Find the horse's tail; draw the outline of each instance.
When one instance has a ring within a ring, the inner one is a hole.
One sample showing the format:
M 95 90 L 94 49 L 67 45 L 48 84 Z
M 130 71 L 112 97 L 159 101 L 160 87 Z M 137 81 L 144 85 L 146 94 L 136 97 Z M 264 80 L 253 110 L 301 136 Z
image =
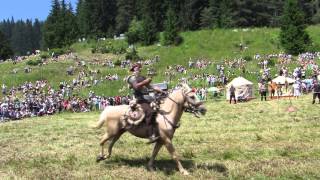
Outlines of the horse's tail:
M 107 109 L 105 109 L 101 114 L 99 118 L 99 120 L 95 126 L 92 128 L 99 129 L 103 126 L 107 119 Z

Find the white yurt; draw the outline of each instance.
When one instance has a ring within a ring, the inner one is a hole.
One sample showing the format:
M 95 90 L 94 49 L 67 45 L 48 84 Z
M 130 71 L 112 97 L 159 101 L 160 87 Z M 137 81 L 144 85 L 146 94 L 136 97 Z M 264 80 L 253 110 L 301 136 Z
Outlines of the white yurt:
M 277 84 L 279 84 L 279 83 L 283 85 L 284 85 L 287 80 L 288 84 L 292 84 L 296 81 L 294 79 L 287 77 L 283 76 L 279 76 L 275 78 L 276 79 L 271 80 Z
M 234 79 L 226 86 L 226 99 L 229 100 L 230 98 L 230 88 L 232 84 L 235 88 L 236 89 L 235 94 L 237 100 L 241 99 L 243 100 L 247 100 L 253 98 L 254 91 L 253 90 L 253 83 L 246 79 L 242 77 L 238 77 Z

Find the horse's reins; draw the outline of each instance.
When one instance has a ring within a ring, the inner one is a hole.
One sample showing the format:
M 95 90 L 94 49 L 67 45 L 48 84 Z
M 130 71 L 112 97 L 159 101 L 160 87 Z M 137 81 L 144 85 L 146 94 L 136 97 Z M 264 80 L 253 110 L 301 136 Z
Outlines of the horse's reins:
M 164 121 L 166 124 L 167 126 L 167 121 L 173 129 L 176 129 L 180 127 L 180 124 L 178 124 L 176 125 L 171 122 L 163 113 L 159 112 L 159 114 L 160 114 L 164 117 L 165 121 Z M 181 104 L 180 104 L 173 99 L 168 95 L 167 98 L 176 104 L 176 105 L 181 106 Z M 183 92 L 183 97 L 186 98 L 186 96 Z
M 160 113 L 163 117 L 165 121 L 164 121 L 167 127 L 167 123 L 171 125 L 170 126 L 174 129 L 176 129 L 180 127 L 180 125 L 176 125 L 170 121 L 167 117 L 163 112 L 159 111 L 159 115 Z M 177 105 L 180 106 L 180 104 L 173 99 L 168 95 L 167 98 L 173 102 Z

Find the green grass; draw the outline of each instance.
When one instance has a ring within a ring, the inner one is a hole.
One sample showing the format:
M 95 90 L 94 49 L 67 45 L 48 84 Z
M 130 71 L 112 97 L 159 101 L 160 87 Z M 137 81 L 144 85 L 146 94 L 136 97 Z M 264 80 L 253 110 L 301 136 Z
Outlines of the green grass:
M 48 65 L 40 66 L 28 66 L 32 68 L 32 72 L 30 73 L 24 73 L 24 69 L 27 65 L 26 66 L 26 62 L 16 64 L 16 65 L 12 64 L 12 62 L 4 63 L 3 62 L 0 66 L 1 82 L 6 84 L 8 87 L 20 85 L 27 81 L 36 82 L 34 81 L 41 80 L 48 80 L 52 85 L 56 85 L 57 86 L 60 81 L 67 80 L 71 80 L 72 78 L 66 74 L 66 70 L 70 65 L 74 65 L 72 61 L 65 61 L 61 62 L 57 62 L 49 63 Z M 15 74 L 12 73 L 13 69 L 17 69 L 19 73 Z
M 291 105 L 290 100 L 286 100 L 261 102 L 257 100 L 230 106 L 226 101 L 207 102 L 208 113 L 204 118 L 196 119 L 188 114 L 183 114 L 181 127 L 177 130 L 173 141 L 176 148 L 181 157 L 182 163 L 191 173 L 187 179 L 320 179 L 320 126 L 319 105 L 311 105 L 311 96 L 307 95 L 297 100 L 292 100 L 292 105 L 299 110 L 290 113 L 285 110 Z M 142 140 L 126 134 L 115 144 L 112 158 L 96 165 L 95 159 L 100 150 L 98 143 L 104 130 L 93 130 L 89 126 L 97 121 L 99 114 L 94 113 L 71 114 L 67 113 L 48 117 L 27 119 L 22 121 L 0 124 L 0 174 L 3 179 L 134 179 L 185 179 L 180 173 L 176 171 L 174 162 L 164 148 L 160 151 L 155 164 L 158 170 L 152 173 L 147 171 L 145 166 L 152 150 L 151 146 L 145 144 L 146 140 Z

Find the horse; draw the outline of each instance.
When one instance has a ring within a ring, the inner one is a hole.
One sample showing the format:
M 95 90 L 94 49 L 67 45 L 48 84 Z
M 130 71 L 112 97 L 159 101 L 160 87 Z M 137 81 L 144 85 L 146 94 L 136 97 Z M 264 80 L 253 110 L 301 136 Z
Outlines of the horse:
M 158 153 L 162 146 L 165 146 L 172 158 L 175 162 L 180 173 L 184 175 L 189 175 L 188 171 L 184 169 L 179 159 L 175 149 L 172 143 L 175 131 L 178 128 L 179 122 L 184 111 L 194 113 L 198 118 L 200 114 L 205 115 L 206 109 L 201 101 L 200 103 L 196 98 L 196 94 L 188 87 L 175 90 L 166 97 L 161 105 L 158 113 L 156 117 L 157 130 L 159 134 L 159 139 L 155 143 L 151 158 L 148 163 L 147 168 L 148 170 L 153 171 L 155 170 L 153 165 L 156 157 Z M 121 118 L 127 111 L 129 107 L 128 105 L 121 105 L 117 106 L 109 106 L 104 109 L 100 116 L 99 120 L 94 128 L 101 128 L 102 126 L 106 126 L 106 132 L 103 136 L 100 142 L 101 150 L 100 154 L 97 158 L 97 162 L 110 158 L 112 151 L 113 146 L 123 133 L 128 132 L 137 137 L 142 138 L 148 138 L 147 128 L 144 123 L 134 128 L 127 129 L 123 127 Z M 106 157 L 104 154 L 104 145 L 107 141 L 111 141 L 108 148 L 108 154 Z

